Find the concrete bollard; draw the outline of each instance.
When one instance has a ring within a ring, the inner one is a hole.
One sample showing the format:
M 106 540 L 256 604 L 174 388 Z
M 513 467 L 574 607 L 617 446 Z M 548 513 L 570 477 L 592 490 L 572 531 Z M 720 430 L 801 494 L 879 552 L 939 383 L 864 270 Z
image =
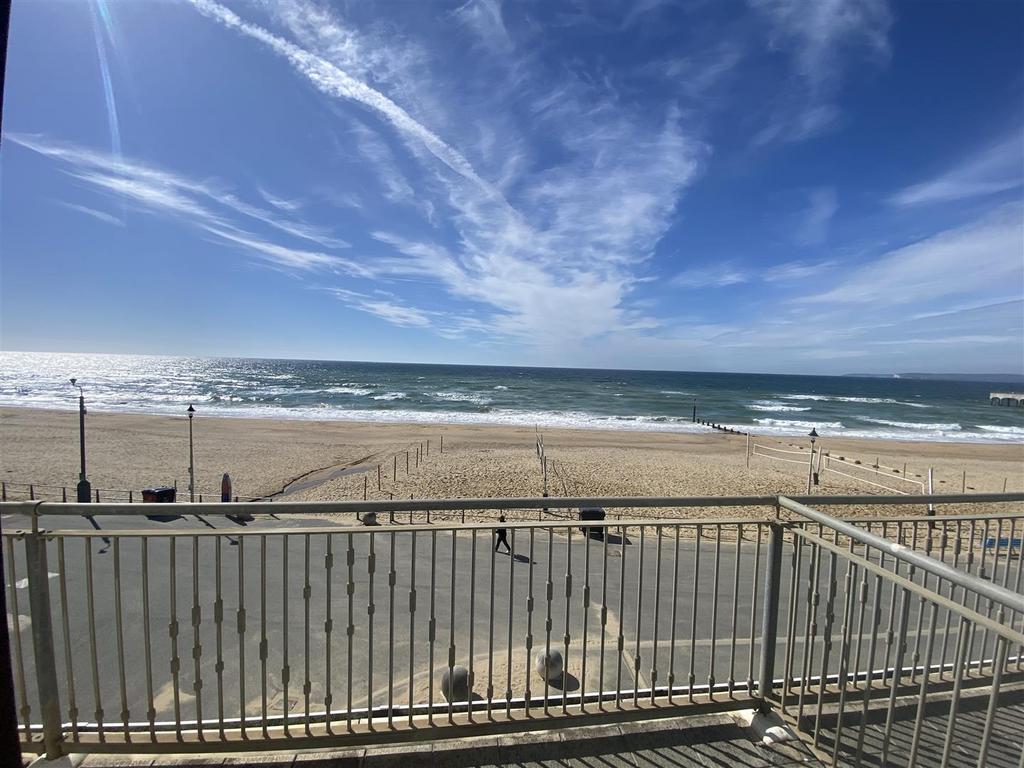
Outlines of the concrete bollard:
M 547 654 L 542 649 L 535 654 L 534 661 L 534 669 L 538 676 L 543 680 L 551 681 L 559 679 L 563 675 L 564 669 L 564 664 L 562 655 L 560 651 L 553 649 Z
M 466 667 L 459 665 L 455 665 L 451 669 L 445 668 L 441 676 L 441 693 L 447 701 L 468 701 L 470 697 L 469 682 L 469 673 Z

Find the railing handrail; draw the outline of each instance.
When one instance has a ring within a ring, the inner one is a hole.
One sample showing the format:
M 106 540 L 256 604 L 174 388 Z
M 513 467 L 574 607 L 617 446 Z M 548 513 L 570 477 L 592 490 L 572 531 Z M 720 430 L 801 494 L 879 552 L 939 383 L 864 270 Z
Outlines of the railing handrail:
M 779 503 L 782 507 L 829 528 L 858 542 L 879 550 L 909 565 L 914 566 L 955 585 L 978 594 L 1015 611 L 1024 613 L 1024 597 L 1000 586 L 964 572 L 928 555 L 901 544 L 868 532 L 853 524 L 830 516 L 788 497 L 780 496 Z
M 163 509 L 187 510 L 177 514 L 200 515 L 229 515 L 271 513 L 275 515 L 337 513 L 496 510 L 527 509 L 563 509 L 583 507 L 623 508 L 704 507 L 778 507 L 785 500 L 791 503 L 812 503 L 818 506 L 945 504 L 1024 502 L 1024 492 L 995 493 L 874 496 L 868 495 L 829 495 L 690 497 L 533 497 L 434 499 L 356 500 L 313 502 L 264 502 L 200 503 L 178 502 Z M 122 516 L 160 514 L 155 504 L 110 502 L 84 504 L 52 501 L 0 502 L 5 510 L 42 515 L 65 515 L 78 516 L 117 515 Z

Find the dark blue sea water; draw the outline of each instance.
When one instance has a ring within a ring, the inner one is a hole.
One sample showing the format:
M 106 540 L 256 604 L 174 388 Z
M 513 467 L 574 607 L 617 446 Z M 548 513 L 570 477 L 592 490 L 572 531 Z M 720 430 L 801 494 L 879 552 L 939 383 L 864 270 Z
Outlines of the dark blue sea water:
M 85 388 L 90 410 L 182 414 L 191 402 L 202 415 L 330 420 L 503 424 L 689 432 L 706 429 L 690 423 L 694 401 L 701 417 L 757 433 L 803 436 L 813 427 L 822 435 L 944 441 L 1024 442 L 1024 410 L 989 405 L 990 384 L 983 383 L 839 377 L 397 364 L 251 359 L 230 359 L 0 352 L 0 405 L 71 409 L 77 407 L 76 392 L 67 381 L 74 375 Z

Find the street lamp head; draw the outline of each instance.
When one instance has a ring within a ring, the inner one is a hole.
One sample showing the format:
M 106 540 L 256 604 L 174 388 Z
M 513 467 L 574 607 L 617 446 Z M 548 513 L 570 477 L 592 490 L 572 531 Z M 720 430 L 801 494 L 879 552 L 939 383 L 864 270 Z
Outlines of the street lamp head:
M 70 379 L 70 383 L 74 386 L 76 386 L 77 378 L 73 377 L 71 378 Z
M 809 434 L 812 444 L 818 436 L 818 433 L 817 433 L 815 428 L 812 428 L 811 432 Z
M 195 410 L 192 404 L 190 404 L 187 410 L 188 415 L 189 419 L 192 419 L 194 415 L 195 411 Z

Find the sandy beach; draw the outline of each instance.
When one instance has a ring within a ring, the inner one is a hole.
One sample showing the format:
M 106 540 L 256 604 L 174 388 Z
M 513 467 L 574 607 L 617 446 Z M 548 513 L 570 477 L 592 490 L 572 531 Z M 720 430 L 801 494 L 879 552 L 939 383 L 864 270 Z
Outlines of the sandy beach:
M 545 488 L 533 427 L 398 424 L 198 417 L 194 423 L 197 492 L 218 500 L 222 473 L 231 473 L 235 494 L 244 497 L 284 496 L 296 502 L 363 499 L 416 498 L 540 496 Z M 753 437 L 760 451 L 773 447 L 790 453 L 767 452 L 791 461 L 774 461 L 755 454 L 747 462 L 745 437 L 711 431 L 697 435 L 631 431 L 546 429 L 542 432 L 548 464 L 548 490 L 551 496 L 695 496 L 805 493 L 807 480 L 807 439 Z M 831 466 L 853 477 L 823 471 L 817 493 L 884 493 L 875 483 L 912 492 L 933 467 L 936 492 L 1024 490 L 1024 445 L 833 439 L 824 434 L 819 442 L 832 456 Z M 87 425 L 88 475 L 95 489 L 138 489 L 177 482 L 180 499 L 186 493 L 188 473 L 188 426 L 185 417 L 90 412 Z M 53 498 L 61 492 L 45 486 L 74 486 L 78 472 L 78 425 L 77 412 L 0 408 L 0 478 L 7 482 L 9 499 L 25 497 L 25 483 L 35 483 L 37 498 Z

